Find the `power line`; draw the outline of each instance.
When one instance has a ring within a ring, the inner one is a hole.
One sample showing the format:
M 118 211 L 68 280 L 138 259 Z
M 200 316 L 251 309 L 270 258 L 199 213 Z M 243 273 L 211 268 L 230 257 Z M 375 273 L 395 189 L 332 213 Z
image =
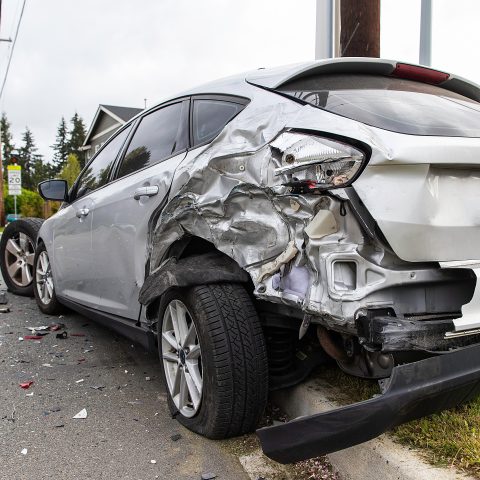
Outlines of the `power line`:
M 0 90 L 0 100 L 2 96 L 8 75 L 10 66 L 14 51 L 15 46 L 19 31 L 20 26 L 25 8 L 26 0 L 23 0 L 23 3 L 20 15 L 12 45 L 10 55 L 8 61 L 7 67 L 2 85 L 2 86 Z

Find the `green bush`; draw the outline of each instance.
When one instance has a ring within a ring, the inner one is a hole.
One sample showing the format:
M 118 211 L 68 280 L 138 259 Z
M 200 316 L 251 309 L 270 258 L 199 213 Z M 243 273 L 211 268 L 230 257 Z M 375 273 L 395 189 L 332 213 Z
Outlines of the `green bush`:
M 44 202 L 40 195 L 36 192 L 22 188 L 22 194 L 17 197 L 17 213 L 19 213 L 25 217 L 38 217 L 43 218 L 44 208 Z M 8 194 L 8 187 L 4 182 L 4 206 L 6 215 L 15 213 L 14 206 L 14 197 Z

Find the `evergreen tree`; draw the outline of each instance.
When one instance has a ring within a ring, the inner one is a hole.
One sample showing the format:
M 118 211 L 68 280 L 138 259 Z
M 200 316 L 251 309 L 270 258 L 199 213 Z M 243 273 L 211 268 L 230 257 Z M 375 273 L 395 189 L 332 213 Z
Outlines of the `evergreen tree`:
M 42 155 L 34 155 L 31 171 L 31 180 L 32 190 L 37 191 L 37 187 L 40 182 L 50 179 L 55 178 L 57 174 L 55 166 L 50 163 L 44 162 Z M 25 188 L 28 188 L 25 184 Z
M 1 140 L 2 144 L 2 154 L 3 164 L 6 165 L 9 161 L 12 150 L 14 150 L 13 137 L 10 130 L 11 125 L 6 116 L 5 112 L 3 112 L 0 119 Z
M 34 138 L 32 133 L 27 126 L 22 136 L 22 144 L 18 152 L 18 163 L 22 168 L 22 187 L 31 190 L 36 190 L 37 175 L 35 175 L 35 169 L 40 174 L 43 167 L 42 156 L 37 154 L 36 155 L 37 148 L 35 144 Z
M 69 147 L 68 131 L 66 122 L 64 117 L 62 116 L 57 130 L 56 143 L 50 147 L 54 150 L 53 163 L 53 169 L 54 176 L 60 172 L 66 163 L 69 152 L 70 145 Z
M 72 153 L 76 155 L 80 162 L 80 165 L 83 169 L 85 153 L 81 151 L 80 148 L 83 144 L 86 136 L 86 131 L 84 123 L 82 118 L 76 112 L 70 121 L 71 129 L 69 134 L 68 145 L 68 153 Z
M 11 125 L 6 116 L 5 112 L 3 112 L 0 119 L 0 125 L 2 148 L 2 162 L 4 182 L 8 181 L 7 180 L 7 171 L 6 167 L 9 163 L 12 152 L 14 150 L 13 137 L 10 130 Z

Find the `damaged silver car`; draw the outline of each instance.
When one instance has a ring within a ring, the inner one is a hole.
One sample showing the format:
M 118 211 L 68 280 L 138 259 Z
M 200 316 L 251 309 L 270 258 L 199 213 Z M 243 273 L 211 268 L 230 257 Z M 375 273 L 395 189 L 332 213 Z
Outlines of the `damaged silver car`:
M 37 246 L 33 263 L 11 233 L 2 238 L 2 270 L 12 280 L 20 278 L 12 260 L 31 267 L 31 288 L 43 313 L 56 313 L 61 306 L 70 307 L 159 351 L 171 412 L 185 427 L 211 438 L 225 438 L 254 430 L 262 416 L 269 389 L 285 388 L 304 380 L 315 366 L 334 361 L 350 375 L 379 380 L 383 395 L 336 410 L 257 430 L 266 454 L 279 462 L 291 462 L 341 449 L 367 440 L 398 424 L 464 402 L 480 393 L 480 316 L 462 316 L 462 308 L 473 300 L 477 278 L 467 261 L 480 258 L 480 87 L 455 75 L 388 60 L 343 58 L 256 71 L 214 82 L 178 95 L 137 116 L 111 138 L 85 168 L 70 190 L 63 180 L 50 180 L 38 186 L 43 198 L 65 202 L 57 214 L 44 222 L 37 234 L 27 233 Z M 451 261 L 467 263 L 452 269 Z

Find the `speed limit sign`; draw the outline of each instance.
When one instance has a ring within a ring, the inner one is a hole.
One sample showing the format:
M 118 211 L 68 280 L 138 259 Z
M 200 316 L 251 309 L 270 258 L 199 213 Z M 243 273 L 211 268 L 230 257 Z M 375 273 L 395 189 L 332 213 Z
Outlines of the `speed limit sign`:
M 8 195 L 21 195 L 21 165 L 7 165 L 8 177 Z

